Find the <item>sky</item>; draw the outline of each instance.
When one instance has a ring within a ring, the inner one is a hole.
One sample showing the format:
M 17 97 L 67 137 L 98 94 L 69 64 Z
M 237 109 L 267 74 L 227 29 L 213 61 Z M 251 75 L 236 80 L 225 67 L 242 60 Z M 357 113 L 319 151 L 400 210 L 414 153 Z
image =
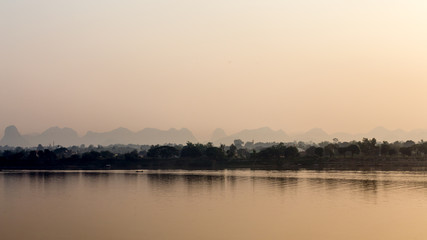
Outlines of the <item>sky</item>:
M 377 126 L 406 129 L 427 128 L 427 9 L 427 1 L 419 0 L 301 0 L 297 1 L 277 0 L 218 0 L 214 1 L 194 0 L 99 0 L 87 1 L 37 0 L 1 0 L 0 5 L 0 130 L 12 124 L 17 126 L 21 133 L 41 132 L 51 126 L 70 127 L 83 134 L 87 131 L 108 131 L 122 126 L 135 131 L 148 127 L 163 129 L 188 127 L 199 138 L 208 138 L 215 128 L 220 127 L 230 134 L 240 130 L 267 126 L 289 132 L 305 131 L 318 126 L 328 132 L 365 132 Z

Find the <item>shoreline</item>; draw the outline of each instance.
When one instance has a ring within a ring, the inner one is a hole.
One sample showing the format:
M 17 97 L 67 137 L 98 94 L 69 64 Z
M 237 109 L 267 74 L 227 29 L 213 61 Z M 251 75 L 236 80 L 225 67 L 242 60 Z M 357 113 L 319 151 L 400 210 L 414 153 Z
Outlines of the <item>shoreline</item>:
M 378 158 L 368 157 L 366 158 L 305 158 L 283 159 L 255 159 L 243 160 L 221 161 L 203 158 L 187 159 L 148 159 L 124 160 L 111 159 L 103 160 L 75 161 L 71 161 L 67 159 L 44 163 L 12 162 L 7 163 L 3 162 L 0 166 L 0 171 L 5 170 L 136 170 L 140 169 L 155 170 L 173 170 L 177 169 L 186 170 L 222 170 L 227 169 L 231 170 L 236 169 L 261 170 L 317 170 L 346 171 L 427 171 L 427 159 L 423 158 Z

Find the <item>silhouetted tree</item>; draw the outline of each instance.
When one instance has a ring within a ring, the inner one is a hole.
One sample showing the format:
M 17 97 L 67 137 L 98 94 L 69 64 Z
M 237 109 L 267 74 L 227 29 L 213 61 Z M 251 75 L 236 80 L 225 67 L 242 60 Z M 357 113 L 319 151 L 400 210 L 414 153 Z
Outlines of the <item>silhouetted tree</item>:
M 250 158 L 250 153 L 246 150 L 248 149 L 240 148 L 242 149 L 238 149 L 237 152 L 237 157 L 240 159 L 246 159 Z
M 334 144 L 329 144 L 324 147 L 324 151 L 325 155 L 330 157 L 331 158 L 335 156 L 335 152 L 337 148 L 338 147 Z
M 245 143 L 240 139 L 236 139 L 235 141 L 234 139 L 234 144 L 237 149 L 239 149 L 243 147 L 243 143 Z
M 417 150 L 422 153 L 427 154 L 427 142 L 421 141 L 417 146 Z
M 237 149 L 235 145 L 233 144 L 232 143 L 227 151 L 227 157 L 232 158 L 234 158 L 236 155 L 237 151 L 236 151 Z
M 63 147 L 61 147 L 56 149 L 52 152 L 57 156 L 57 158 L 63 159 L 61 158 L 65 158 L 65 156 L 68 152 L 68 149 Z
M 381 155 L 389 155 L 389 152 L 391 148 L 391 146 L 387 141 L 383 141 L 383 143 L 381 143 L 380 147 L 380 151 Z
M 254 143 L 254 141 L 249 142 L 249 141 L 245 143 L 244 147 L 248 149 L 251 149 L 253 147 Z
M 299 152 L 297 148 L 294 146 L 290 146 L 286 147 L 283 143 L 279 143 L 278 145 L 274 145 L 268 148 L 266 148 L 260 151 L 258 155 L 261 158 L 267 159 L 272 158 L 291 158 L 299 156 Z
M 110 159 L 114 158 L 115 155 L 113 155 L 115 154 L 109 151 L 101 151 L 100 153 L 100 157 L 104 159 Z
M 196 145 L 190 142 L 187 142 L 187 145 L 182 148 L 181 153 L 181 157 L 188 157 L 193 158 L 202 156 L 203 153 L 201 149 Z
M 316 156 L 315 152 L 316 148 L 315 146 L 311 146 L 305 150 L 306 155 L 309 156 Z
M 321 157 L 323 156 L 324 150 L 322 147 L 316 147 L 314 152 L 316 156 Z
M 44 149 L 44 147 L 40 144 L 38 144 L 37 149 L 39 151 L 43 151 Z
M 101 154 L 99 152 L 95 151 L 89 151 L 91 152 L 86 152 L 82 154 L 82 159 L 85 160 L 96 160 L 100 158 Z
M 219 160 L 223 160 L 225 157 L 224 150 L 218 147 L 210 146 L 211 147 L 207 147 L 206 152 L 206 156 L 210 158 L 210 159 Z
M 297 148 L 293 146 L 289 146 L 288 148 L 287 146 L 284 153 L 286 158 L 291 158 L 299 156 L 299 152 Z
M 179 150 L 174 147 L 170 146 L 163 146 L 155 145 L 157 146 L 153 146 L 148 150 L 147 155 L 147 157 L 154 158 L 168 158 L 175 157 L 179 155 Z
M 30 161 L 34 161 L 38 160 L 38 156 L 36 151 L 34 150 L 32 151 L 30 151 L 28 158 Z
M 13 152 L 9 150 L 5 150 L 3 153 L 3 157 L 7 158 L 11 156 L 13 153 Z
M 135 160 L 139 158 L 137 150 L 133 150 L 133 151 L 124 154 L 125 160 Z
M 368 155 L 375 155 L 379 153 L 379 150 L 376 145 L 376 140 L 377 139 L 373 138 L 370 140 L 366 138 L 363 138 L 362 142 L 359 142 L 358 144 L 362 153 Z
M 407 156 L 411 156 L 412 154 L 412 147 L 401 147 L 399 151 L 400 151 L 400 153 Z
M 411 140 L 407 140 L 403 145 L 403 147 L 413 147 L 415 144 L 415 142 Z

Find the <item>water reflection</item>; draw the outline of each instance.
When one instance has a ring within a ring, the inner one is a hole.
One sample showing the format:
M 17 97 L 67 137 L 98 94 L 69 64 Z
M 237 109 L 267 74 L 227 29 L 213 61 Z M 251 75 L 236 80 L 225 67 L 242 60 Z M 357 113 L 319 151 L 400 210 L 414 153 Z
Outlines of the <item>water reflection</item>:
M 420 226 L 427 220 L 427 175 L 423 173 L 391 172 L 268 171 L 146 171 L 139 173 L 132 171 L 12 171 L 0 172 L 0 231 L 6 239 L 118 239 L 171 239 L 284 239 L 342 239 L 344 235 L 336 234 L 330 230 L 332 225 L 346 233 L 347 239 L 398 239 L 414 232 L 411 239 L 427 237 L 427 231 Z M 379 230 L 371 233 L 372 226 Z M 384 228 L 377 223 L 384 223 Z
M 133 171 L 73 171 L 12 171 L 0 173 L 3 192 L 11 191 L 17 185 L 27 185 L 33 189 L 65 189 L 69 184 L 74 185 L 81 181 L 85 185 L 90 187 L 107 186 L 109 182 L 118 180 L 123 184 L 134 185 L 141 181 L 145 181 L 152 191 L 167 191 L 184 186 L 190 192 L 196 192 L 203 189 L 214 189 L 218 191 L 234 191 L 241 185 L 250 185 L 254 191 L 258 188 L 272 192 L 307 188 L 313 191 L 325 191 L 329 192 L 344 191 L 350 191 L 354 194 L 367 194 L 373 196 L 377 195 L 379 191 L 397 191 L 401 189 L 417 191 L 427 189 L 427 176 L 423 174 L 397 173 L 393 175 L 386 173 L 365 172 L 344 174 L 340 173 L 311 172 L 300 173 L 288 172 L 248 171 L 243 174 L 239 172 L 194 172 L 166 172 L 159 171 L 140 174 Z
M 272 176 L 268 174 L 259 175 L 222 175 L 206 173 L 199 174 L 178 172 L 174 173 L 167 172 L 163 173 L 155 172 L 157 173 L 148 173 L 144 175 L 147 179 L 150 187 L 153 189 L 171 189 L 175 187 L 183 185 L 192 190 L 211 188 L 225 189 L 226 185 L 228 190 L 233 190 L 241 184 L 245 184 L 250 183 L 255 190 L 257 188 L 268 189 L 272 191 L 289 189 L 304 188 L 310 188 L 311 190 L 330 191 L 351 191 L 355 194 L 365 193 L 364 194 L 376 195 L 379 190 L 384 191 L 391 191 L 403 188 L 408 189 L 427 189 L 427 177 L 425 176 L 421 180 L 413 177 L 409 179 L 392 176 L 387 179 L 371 173 L 364 178 L 362 174 L 355 178 L 350 177 L 344 178 L 334 177 L 330 177 L 320 174 L 317 176 L 302 176 L 283 174 Z M 136 176 L 131 173 L 126 176 Z

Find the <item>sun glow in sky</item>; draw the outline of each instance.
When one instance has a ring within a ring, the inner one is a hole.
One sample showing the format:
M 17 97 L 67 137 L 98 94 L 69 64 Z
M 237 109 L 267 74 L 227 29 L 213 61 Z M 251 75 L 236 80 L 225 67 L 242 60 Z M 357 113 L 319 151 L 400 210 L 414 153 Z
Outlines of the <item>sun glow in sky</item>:
M 272 1 L 252 0 L 183 1 L 161 0 L 152 1 L 114 0 L 92 1 L 2 0 L 0 7 L 0 129 L 14 123 L 23 133 L 40 132 L 51 126 L 63 126 L 75 128 L 81 135 L 88 130 L 107 131 L 121 126 L 134 130 L 152 127 L 164 129 L 187 127 L 199 137 L 206 137 L 218 126 L 230 133 L 246 128 L 256 128 L 266 126 L 291 132 L 320 127 L 329 132 L 362 132 L 378 126 L 407 129 L 427 128 L 427 14 L 427 2 L 419 0 L 354 0 L 346 1 L 330 0 Z

